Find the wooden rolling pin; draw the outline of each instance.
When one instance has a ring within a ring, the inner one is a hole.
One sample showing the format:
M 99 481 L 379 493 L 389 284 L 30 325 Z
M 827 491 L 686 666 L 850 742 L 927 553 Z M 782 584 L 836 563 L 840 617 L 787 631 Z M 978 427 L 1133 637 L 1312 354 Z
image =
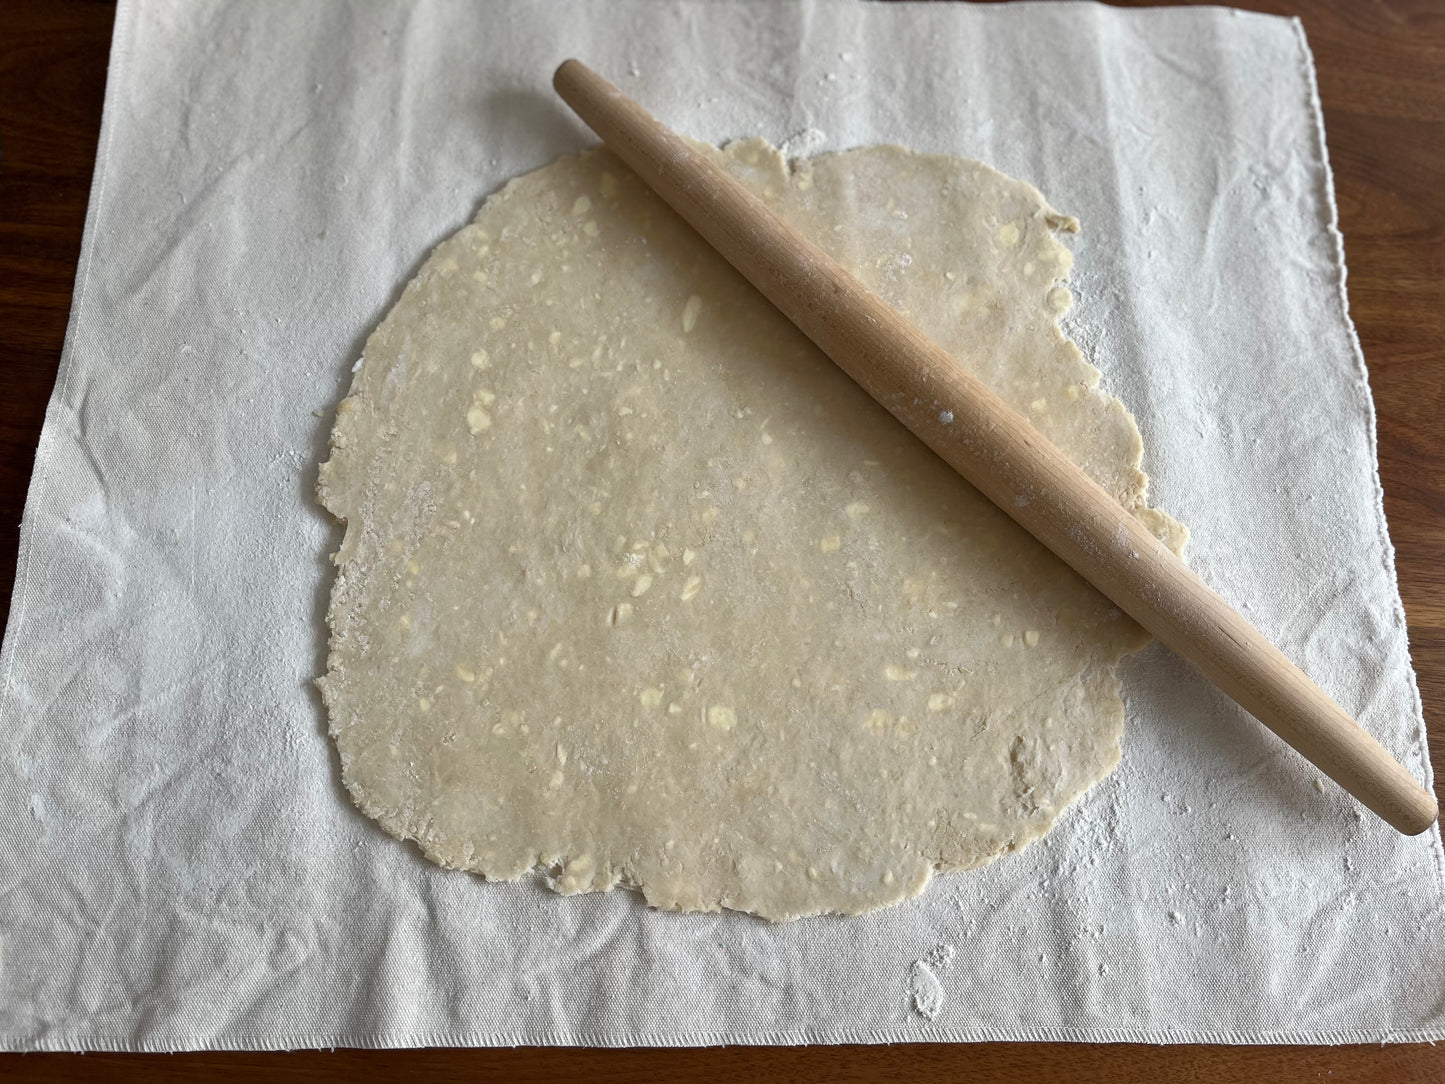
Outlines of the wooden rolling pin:
M 963 366 L 743 187 L 596 72 L 572 58 L 558 67 L 553 84 L 560 95 L 623 161 L 836 363 L 962 476 L 1150 632 L 1200 667 L 1212 681 L 1374 812 L 1404 834 L 1420 834 L 1436 820 L 1437 801 L 1360 726 L 1124 508 Z

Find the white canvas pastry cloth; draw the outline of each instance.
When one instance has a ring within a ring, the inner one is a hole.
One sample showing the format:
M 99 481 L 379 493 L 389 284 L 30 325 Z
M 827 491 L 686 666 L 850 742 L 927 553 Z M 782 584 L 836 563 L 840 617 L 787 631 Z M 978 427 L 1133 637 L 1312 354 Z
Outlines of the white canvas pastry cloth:
M 1039 844 L 977 872 L 940 877 L 920 899 L 867 917 L 769 925 L 743 914 L 655 914 L 628 892 L 560 899 L 536 884 L 495 885 L 432 865 L 363 818 L 343 795 L 316 692 L 336 530 L 312 499 L 317 464 L 360 345 L 426 254 L 505 180 L 594 141 L 548 89 L 560 59 L 581 55 L 682 131 L 713 141 L 758 133 L 797 153 L 884 141 L 982 159 L 1039 186 L 1055 206 L 1082 219 L 1071 331 L 1140 420 L 1156 502 L 1194 529 L 1188 560 L 1426 779 L 1425 736 L 1376 477 L 1372 404 L 1352 327 L 1310 57 L 1298 23 L 1213 9 L 1127 12 L 1076 4 L 994 8 L 825 2 L 204 3 L 128 0 L 119 9 L 100 146 L 67 346 L 39 445 L 0 673 L 0 1043 L 13 1048 L 173 1048 L 516 1043 L 661 1044 L 1009 1039 L 1330 1042 L 1445 1038 L 1440 834 L 1404 839 L 1357 807 L 1174 656 L 1152 646 L 1123 667 L 1129 718 L 1122 764 Z

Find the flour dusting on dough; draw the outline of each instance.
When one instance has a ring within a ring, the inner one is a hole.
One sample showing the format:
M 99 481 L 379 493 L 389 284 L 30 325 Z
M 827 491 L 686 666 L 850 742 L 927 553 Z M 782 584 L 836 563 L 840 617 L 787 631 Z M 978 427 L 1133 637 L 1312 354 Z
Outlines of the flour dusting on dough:
M 1142 631 L 946 467 L 826 359 L 605 151 L 592 151 L 519 178 L 486 202 L 472 223 L 438 247 L 368 342 L 349 396 L 340 404 L 319 496 L 346 526 L 330 608 L 331 649 L 321 686 L 349 794 L 365 813 L 439 863 L 508 881 L 539 867 L 559 893 L 634 887 L 654 906 L 682 910 L 740 909 L 778 920 L 823 912 L 858 914 L 917 896 L 937 871 L 972 868 L 1027 845 L 1117 762 L 1123 715 L 1114 665 L 1146 640 Z M 1139 433 L 1126 409 L 1096 388 L 1099 374 L 1057 328 L 1072 258 L 1055 234 L 1078 227 L 1029 186 L 975 162 L 873 147 L 791 162 L 755 139 L 710 153 L 1019 409 L 1117 499 L 1177 549 L 1184 531 L 1146 503 Z M 943 1003 L 937 961 L 914 967 L 914 1007 L 931 1018 Z

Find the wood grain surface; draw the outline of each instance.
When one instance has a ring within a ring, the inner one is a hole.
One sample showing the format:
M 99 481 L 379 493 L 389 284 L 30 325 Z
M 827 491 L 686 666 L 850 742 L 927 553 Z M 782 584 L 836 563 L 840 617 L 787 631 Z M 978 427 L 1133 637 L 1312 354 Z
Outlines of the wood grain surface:
M 1440 0 L 1237 0 L 1237 6 L 1302 17 L 1315 54 L 1347 253 L 1351 309 L 1363 343 L 1379 416 L 1379 455 L 1388 515 L 1435 764 L 1445 765 L 1440 719 L 1445 703 L 1445 321 L 1445 4 Z M 262 1074 L 297 1081 L 416 1076 L 434 1081 L 528 1081 L 572 1077 L 593 1080 L 839 1081 L 910 1080 L 1185 1082 L 1288 1080 L 1427 1082 L 1445 1081 L 1445 1046 L 1237 1047 L 1046 1044 L 917 1045 L 683 1050 L 593 1050 L 547 1049 L 300 1052 L 292 1054 L 80 1055 L 0 1055 L 0 1079 L 19 1081 L 228 1081 Z M 103 0 L 0 0 L 0 619 L 8 609 L 20 519 L 38 435 L 63 342 L 99 127 L 113 6 Z

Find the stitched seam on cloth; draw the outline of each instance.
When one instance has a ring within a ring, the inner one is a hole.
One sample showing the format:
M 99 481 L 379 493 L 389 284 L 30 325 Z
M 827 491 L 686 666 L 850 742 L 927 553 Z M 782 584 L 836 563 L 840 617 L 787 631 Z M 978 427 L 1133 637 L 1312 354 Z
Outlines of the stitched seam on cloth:
M 716 1030 L 674 1034 L 575 1033 L 555 1031 L 501 1033 L 427 1032 L 388 1035 L 372 1032 L 323 1036 L 263 1031 L 239 1040 L 179 1045 L 158 1041 L 86 1039 L 68 1043 L 60 1036 L 32 1043 L 0 1039 L 0 1046 L 14 1050 L 173 1052 L 204 1050 L 290 1050 L 342 1048 L 394 1049 L 417 1047 L 471 1047 L 562 1046 L 616 1048 L 637 1046 L 666 1048 L 729 1045 L 761 1046 L 770 1045 L 998 1042 L 1056 1042 L 1249 1045 L 1298 1045 L 1397 1044 L 1445 1041 L 1445 1027 L 1418 1028 L 1389 1032 L 1354 1030 L 1245 1032 L 1234 1030 L 1173 1031 L 1129 1028 L 1005 1027 L 951 1028 L 925 1027 L 897 1027 L 880 1029 L 798 1029 L 758 1032 Z
M 1419 721 L 1415 737 L 1420 754 L 1424 788 L 1433 793 L 1434 774 L 1430 758 L 1422 701 L 1413 663 L 1409 661 L 1409 631 L 1400 591 L 1393 544 L 1389 535 L 1379 463 L 1377 415 L 1362 346 L 1349 310 L 1344 240 L 1339 225 L 1338 207 L 1329 157 L 1315 65 L 1302 22 L 1298 17 L 1291 19 L 1301 57 L 1301 64 L 1309 95 L 1308 106 L 1314 122 L 1315 149 L 1322 179 L 1321 198 L 1327 211 L 1325 227 L 1334 250 L 1335 291 L 1340 307 L 1340 316 L 1347 333 L 1356 378 L 1355 391 L 1364 409 L 1374 482 L 1376 534 L 1380 560 L 1392 590 L 1391 611 L 1405 639 L 1409 691 L 1415 716 Z M 1429 830 L 1433 843 L 1432 851 L 1437 887 L 1445 896 L 1445 852 L 1438 821 Z

